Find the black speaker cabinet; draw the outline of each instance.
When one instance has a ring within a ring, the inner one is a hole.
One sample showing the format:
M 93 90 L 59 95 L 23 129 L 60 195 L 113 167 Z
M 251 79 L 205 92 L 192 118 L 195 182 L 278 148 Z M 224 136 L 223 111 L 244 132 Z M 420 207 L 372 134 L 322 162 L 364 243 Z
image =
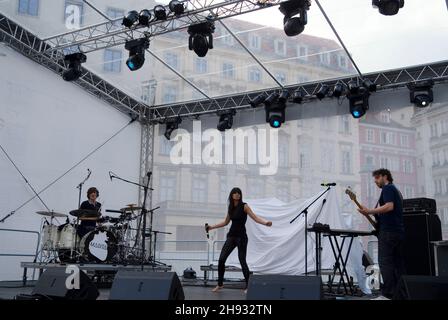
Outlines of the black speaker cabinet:
M 398 284 L 396 291 L 394 295 L 393 300 L 448 300 L 448 277 L 420 276 L 402 276 Z
M 321 278 L 317 276 L 301 276 L 279 275 L 252 275 L 249 280 L 247 296 L 247 300 L 321 300 L 323 297 L 323 288 Z
M 435 275 L 435 267 L 433 247 L 430 241 L 440 241 L 442 238 L 442 234 L 441 223 L 438 215 L 423 213 L 422 214 L 404 215 L 403 217 L 405 229 L 404 256 L 407 275 Z
M 42 274 L 37 282 L 35 287 L 32 292 L 32 294 L 53 300 L 63 299 L 68 300 L 96 300 L 99 295 L 99 293 L 97 289 L 90 279 L 83 271 L 79 270 L 79 282 L 80 286 L 79 289 L 67 289 L 66 282 L 69 275 L 66 272 L 66 268 L 49 268 Z
M 112 300 L 184 300 L 184 293 L 180 281 L 175 272 L 153 272 L 131 271 L 119 271 L 116 275 L 111 288 L 109 299 Z

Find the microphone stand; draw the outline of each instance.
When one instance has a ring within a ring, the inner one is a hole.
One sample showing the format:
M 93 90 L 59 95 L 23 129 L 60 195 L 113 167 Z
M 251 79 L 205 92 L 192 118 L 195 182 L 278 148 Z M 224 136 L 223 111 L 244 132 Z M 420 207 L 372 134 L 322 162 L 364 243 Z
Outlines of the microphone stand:
M 81 204 L 81 200 L 82 188 L 84 184 L 90 177 L 91 173 L 90 169 L 86 169 L 88 170 L 88 174 L 86 178 L 81 182 L 80 182 L 76 188 L 80 189 L 79 190 L 78 205 L 78 209 L 80 208 Z
M 74 228 L 73 229 L 73 239 L 75 240 L 75 244 L 74 249 L 72 246 L 70 253 L 70 260 L 74 260 L 74 253 L 78 254 L 77 255 L 77 261 L 75 262 L 79 262 L 80 257 L 78 253 L 78 249 L 79 241 L 81 240 L 77 233 L 77 229 L 79 225 L 79 217 L 76 217 L 76 224 Z M 81 202 L 82 188 L 84 184 L 90 177 L 91 173 L 92 173 L 90 169 L 87 169 L 88 173 L 87 177 L 81 182 L 80 182 L 76 188 L 79 189 L 78 200 L 78 208 L 79 210 L 81 206 Z
M 308 209 L 318 200 L 331 189 L 331 186 L 328 186 L 326 190 L 325 190 L 315 199 L 306 207 L 293 219 L 289 222 L 292 223 L 299 217 L 303 214 L 305 217 L 305 275 L 308 275 L 307 268 L 308 267 L 307 262 L 307 242 L 308 232 L 307 227 L 308 229 L 307 221 Z
M 146 200 L 148 192 L 149 191 L 153 191 L 153 189 L 149 187 L 150 180 L 152 173 L 150 172 L 147 173 L 147 177 L 148 177 L 147 181 L 145 185 L 132 181 L 119 177 L 114 174 L 110 174 L 112 173 L 110 171 L 109 173 L 111 181 L 114 177 L 115 178 L 124 182 L 138 186 L 144 190 L 144 197 L 141 211 L 140 216 L 143 217 L 142 236 L 142 242 L 141 263 L 141 267 L 142 271 L 144 269 L 145 255 L 145 251 L 146 229 L 146 218 L 148 210 L 146 208 Z M 155 209 L 153 209 L 149 211 L 152 213 Z M 152 223 L 152 218 L 151 221 Z M 151 238 L 151 233 L 150 236 Z

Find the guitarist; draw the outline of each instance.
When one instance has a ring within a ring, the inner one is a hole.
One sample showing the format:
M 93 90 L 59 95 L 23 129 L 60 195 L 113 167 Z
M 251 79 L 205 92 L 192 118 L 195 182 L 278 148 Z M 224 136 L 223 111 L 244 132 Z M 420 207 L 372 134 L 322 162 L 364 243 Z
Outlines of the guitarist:
M 383 280 L 383 285 L 381 289 L 383 297 L 391 299 L 394 293 L 401 276 L 405 273 L 403 252 L 404 234 L 403 211 L 402 212 L 403 201 L 401 193 L 393 183 L 391 172 L 387 169 L 382 168 L 372 172 L 375 184 L 382 190 L 377 205 L 374 209 L 370 209 L 363 206 L 358 211 L 365 216 L 374 215 L 377 221 L 378 239 L 378 256 L 380 269 Z

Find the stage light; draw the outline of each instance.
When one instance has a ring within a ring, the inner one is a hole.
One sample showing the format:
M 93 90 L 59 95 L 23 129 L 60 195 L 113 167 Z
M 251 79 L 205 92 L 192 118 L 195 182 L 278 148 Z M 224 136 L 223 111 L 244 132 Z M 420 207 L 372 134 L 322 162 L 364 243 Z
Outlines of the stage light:
M 357 94 L 349 94 L 348 96 L 350 107 L 350 112 L 353 117 L 357 119 L 362 118 L 360 117 L 364 116 L 369 108 L 369 98 L 370 94 L 368 90 L 364 87 L 360 87 Z
M 139 19 L 139 15 L 137 11 L 133 10 L 129 12 L 128 12 L 127 16 L 124 17 L 121 24 L 128 28 L 131 28 Z
M 161 5 L 156 5 L 153 10 L 154 11 L 154 15 L 157 21 L 158 20 L 166 20 L 167 16 L 167 13 L 165 7 Z
M 185 12 L 184 11 L 185 9 L 184 4 L 179 1 L 175 0 L 171 0 L 173 1 L 170 1 L 169 6 L 170 11 L 172 12 L 176 15 L 180 15 Z
M 292 101 L 299 104 L 303 102 L 304 95 L 300 88 L 296 90 L 293 93 L 292 97 Z
M 150 11 L 146 9 L 145 9 L 141 11 L 139 15 L 139 24 L 141 25 L 148 26 L 152 18 L 152 15 Z
M 284 31 L 287 36 L 294 36 L 298 35 L 303 32 L 307 23 L 307 12 L 311 4 L 309 0 L 292 0 L 280 3 L 279 10 L 285 16 L 283 21 L 284 25 Z
M 272 93 L 264 102 L 265 106 L 266 118 L 266 122 L 270 124 L 271 127 L 276 128 L 280 128 L 285 121 L 285 114 L 286 104 L 284 98 L 285 95 L 282 91 L 282 100 L 279 99 L 279 93 Z
M 413 103 L 416 107 L 423 108 L 427 107 L 434 101 L 433 90 L 434 80 L 430 80 L 417 83 L 411 83 L 407 85 L 410 90 L 410 102 Z
M 326 97 L 330 89 L 328 85 L 324 84 L 322 84 L 320 88 L 316 94 L 316 97 L 320 100 L 321 100 L 325 97 Z
M 219 113 L 218 112 L 219 117 L 219 121 L 217 127 L 218 130 L 222 132 L 228 129 L 231 129 L 233 125 L 233 117 L 236 113 L 236 111 L 234 110 L 229 110 L 231 111 L 226 111 Z
M 372 5 L 374 8 L 378 8 L 380 13 L 387 16 L 395 15 L 398 13 L 399 9 L 404 7 L 404 0 L 372 0 Z
M 189 50 L 193 50 L 200 57 L 205 57 L 209 49 L 213 49 L 213 38 L 212 34 L 215 30 L 215 26 L 214 21 L 210 20 L 199 24 L 188 26 L 189 40 Z
M 376 92 L 377 90 L 377 84 L 373 82 L 369 79 L 365 78 L 363 81 L 363 86 L 371 92 Z
M 171 135 L 173 132 L 173 131 L 178 129 L 179 125 L 182 121 L 181 117 L 167 120 L 166 125 L 166 127 L 164 135 L 167 140 L 170 140 L 171 136 Z
M 351 79 L 348 83 L 348 90 L 350 94 L 357 94 L 360 87 L 359 86 L 357 82 L 358 81 L 352 80 Z
M 341 97 L 344 94 L 346 87 L 344 83 L 339 82 L 335 84 L 333 88 L 332 95 L 333 96 L 337 98 Z
M 264 102 L 266 98 L 266 95 L 264 94 L 260 94 L 253 99 L 249 99 L 249 104 L 254 108 L 258 106 Z
M 125 49 L 129 51 L 129 57 L 126 62 L 126 64 L 131 71 L 135 71 L 141 68 L 145 61 L 145 50 L 149 48 L 149 40 L 146 38 L 136 39 L 127 41 L 125 45 Z
M 73 53 L 75 54 L 66 55 L 64 58 L 65 63 L 68 63 L 68 67 L 67 69 L 63 71 L 62 76 L 65 81 L 74 81 L 78 79 L 82 75 L 82 71 L 81 64 L 86 62 L 87 58 L 85 54 L 81 53 Z
M 288 98 L 289 98 L 290 94 L 288 90 L 283 90 L 279 96 L 278 100 L 279 100 L 280 103 L 286 103 Z

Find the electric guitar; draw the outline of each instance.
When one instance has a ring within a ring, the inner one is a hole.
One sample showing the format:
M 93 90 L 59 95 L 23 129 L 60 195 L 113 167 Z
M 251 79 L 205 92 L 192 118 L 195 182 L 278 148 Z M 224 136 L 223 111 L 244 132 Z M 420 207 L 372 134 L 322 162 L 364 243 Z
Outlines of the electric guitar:
M 348 188 L 344 191 L 357 206 L 360 209 L 362 209 L 362 206 L 357 200 L 356 194 L 349 188 Z M 377 225 L 376 221 L 374 221 L 370 215 L 367 215 L 366 218 L 373 227 L 376 231 L 377 229 Z

